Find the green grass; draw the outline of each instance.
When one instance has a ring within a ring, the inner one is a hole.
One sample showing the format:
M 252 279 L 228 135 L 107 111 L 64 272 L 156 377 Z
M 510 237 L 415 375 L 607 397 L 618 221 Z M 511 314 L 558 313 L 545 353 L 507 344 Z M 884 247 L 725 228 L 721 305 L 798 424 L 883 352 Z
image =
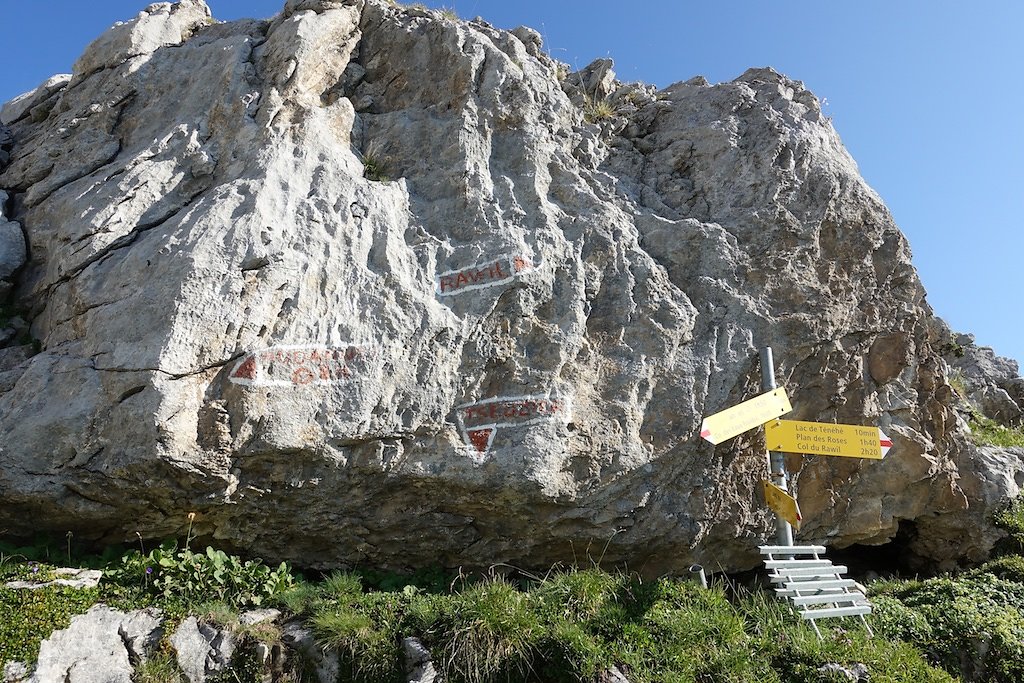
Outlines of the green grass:
M 990 418 L 974 413 L 971 417 L 970 422 L 972 440 L 977 444 L 996 446 L 1005 448 L 1014 447 L 1024 448 L 1024 428 L 1015 428 L 1002 425 Z
M 134 679 L 138 683 L 187 683 L 187 678 L 181 671 L 172 653 L 161 650 L 154 656 L 148 658 L 136 668 Z
M 540 578 L 473 577 L 434 570 L 406 576 L 374 572 L 335 572 L 314 582 L 276 576 L 275 591 L 260 602 L 277 605 L 309 624 L 320 644 L 339 653 L 342 680 L 381 683 L 404 680 L 401 639 L 413 635 L 424 641 L 444 679 L 453 683 L 593 682 L 614 665 L 634 683 L 686 682 L 781 683 L 841 680 L 825 666 L 866 667 L 871 681 L 948 683 L 960 677 L 990 683 L 1024 682 L 1024 555 L 1010 554 L 958 575 L 920 581 L 879 581 L 871 586 L 873 639 L 855 619 L 821 621 L 822 639 L 769 591 L 714 581 L 709 589 L 678 579 L 643 580 L 635 575 L 594 569 L 559 571 Z M 99 600 L 121 609 L 157 605 L 170 615 L 172 625 L 188 614 L 235 631 L 241 644 L 231 670 L 217 676 L 218 681 L 258 681 L 262 672 L 254 654 L 257 643 L 279 643 L 280 632 L 273 624 L 242 628 L 237 616 L 281 569 L 252 564 L 211 551 L 184 556 L 170 545 L 157 553 L 129 552 L 95 589 L 0 590 L 0 659 L 33 660 L 42 639 Z M 205 583 L 209 604 L 195 590 L 188 600 L 170 598 L 144 569 L 153 559 L 180 582 L 192 578 Z M 180 676 L 166 643 L 136 679 L 153 683 L 175 682 Z M 45 574 L 49 566 L 30 565 L 22 556 L 4 555 L 0 578 Z M 1008 528 L 1024 529 L 1020 504 L 1006 509 L 998 519 Z M 232 580 L 215 581 L 213 571 L 233 571 Z
M 364 177 L 369 180 L 379 182 L 388 182 L 390 177 L 386 169 L 386 165 L 383 159 L 371 154 L 367 153 L 362 159 L 364 166 Z

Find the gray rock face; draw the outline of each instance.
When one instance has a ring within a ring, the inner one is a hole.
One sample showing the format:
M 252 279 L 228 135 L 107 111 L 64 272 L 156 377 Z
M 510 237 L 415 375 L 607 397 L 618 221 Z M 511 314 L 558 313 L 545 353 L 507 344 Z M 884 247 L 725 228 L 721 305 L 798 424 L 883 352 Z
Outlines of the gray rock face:
M 803 85 L 764 68 L 712 87 L 700 77 L 662 90 L 616 82 L 610 63 L 594 64 L 573 81 L 539 48 L 539 37 L 373 0 L 290 0 L 274 20 L 211 24 L 201 1 L 154 6 L 90 44 L 68 81 L 42 88 L 3 114 L 15 142 L 0 181 L 29 240 L 29 260 L 17 271 L 14 301 L 31 312 L 31 331 L 43 350 L 0 374 L 0 525 L 16 533 L 46 525 L 100 541 L 185 534 L 190 510 L 202 539 L 272 558 L 325 566 L 489 565 L 500 560 L 531 567 L 591 559 L 656 574 L 698 564 L 727 570 L 753 567 L 774 522 L 755 493 L 765 473 L 764 440 L 755 431 L 713 448 L 695 434 L 703 417 L 758 393 L 757 350 L 771 344 L 797 419 L 879 425 L 896 444 L 884 462 L 794 456 L 789 461 L 805 520 L 800 540 L 839 546 L 885 543 L 912 520 L 921 540 L 910 549 L 933 563 L 984 557 L 991 544 L 985 512 L 1019 491 L 1004 474 L 1021 465 L 1013 452 L 985 453 L 968 445 L 908 245 Z M 609 105 L 585 114 L 575 99 Z
M 948 343 L 943 349 L 944 359 L 949 365 L 953 375 L 958 381 L 964 394 L 963 398 L 984 416 L 994 419 L 1003 424 L 1019 427 L 1024 426 L 1024 379 L 1020 375 L 1018 364 L 1013 360 L 996 356 L 991 348 L 977 346 L 973 335 L 954 334 L 940 319 L 935 324 L 938 334 L 948 339 Z
M 9 198 L 6 192 L 0 191 L 0 298 L 6 298 L 12 286 L 14 274 L 25 264 L 27 256 L 25 240 L 20 226 L 17 222 L 6 220 L 6 208 Z
M 176 660 L 180 669 L 191 683 L 204 683 L 209 676 L 223 670 L 228 666 L 235 648 L 235 638 L 231 633 L 208 624 L 199 623 L 193 615 L 184 620 L 170 637 L 170 641 L 175 651 Z
M 16 661 L 7 661 L 3 667 L 2 674 L 4 683 L 18 683 L 30 676 L 31 670 L 25 663 Z
M 68 629 L 55 632 L 41 644 L 37 666 L 28 680 L 32 683 L 52 683 L 57 680 L 72 683 L 128 683 L 132 682 L 133 664 L 143 659 L 160 638 L 159 628 L 162 620 L 157 612 L 150 610 L 123 613 L 103 605 L 96 605 L 85 614 L 73 617 Z
M 51 586 L 61 586 L 75 588 L 87 588 L 96 587 L 102 577 L 102 571 L 73 568 L 59 568 L 53 571 L 57 578 L 47 581 L 9 581 L 4 586 L 8 588 L 33 590 Z
M 338 680 L 340 669 L 338 653 L 334 650 L 326 649 L 317 643 L 311 630 L 298 621 L 289 621 L 282 626 L 282 642 L 298 654 L 312 669 L 318 683 L 333 683 Z
M 0 109 L 0 124 L 10 124 L 28 116 L 41 120 L 45 119 L 48 114 L 53 102 L 47 107 L 45 103 L 52 100 L 53 96 L 65 88 L 73 76 L 69 74 L 58 74 L 51 77 L 35 89 L 16 97 L 3 105 Z M 4 135 L 0 132 L 0 146 L 6 146 Z
M 433 663 L 431 653 L 417 637 L 405 637 L 402 642 L 404 660 L 406 671 L 406 683 L 434 683 L 439 680 L 439 675 Z

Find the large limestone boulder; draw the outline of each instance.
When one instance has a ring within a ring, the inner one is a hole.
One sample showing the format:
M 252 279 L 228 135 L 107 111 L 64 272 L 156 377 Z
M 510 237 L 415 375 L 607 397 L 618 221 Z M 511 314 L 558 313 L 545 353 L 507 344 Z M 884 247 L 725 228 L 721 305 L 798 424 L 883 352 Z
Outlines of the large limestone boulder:
M 0 182 L 30 246 L 11 301 L 27 310 L 40 351 L 8 369 L 0 386 L 0 525 L 16 533 L 47 527 L 103 542 L 183 534 L 189 526 L 205 540 L 264 556 L 320 566 L 543 565 L 591 559 L 653 573 L 700 564 L 725 569 L 751 568 L 774 523 L 756 493 L 766 470 L 763 439 L 756 430 L 715 448 L 696 436 L 702 417 L 758 393 L 757 351 L 770 344 L 798 419 L 879 425 L 896 444 L 884 462 L 793 456 L 789 461 L 806 522 L 799 539 L 837 546 L 886 543 L 906 524 L 918 531 L 908 551 L 934 563 L 982 558 L 999 535 L 985 522 L 990 508 L 1019 493 L 1019 454 L 981 452 L 968 444 L 908 245 L 878 196 L 865 184 L 814 97 L 801 84 L 765 68 L 715 86 L 697 78 L 662 90 L 617 82 L 610 63 L 595 64 L 574 81 L 543 53 L 532 30 L 504 31 L 378 0 L 292 1 L 272 20 L 211 23 L 201 1 L 152 7 L 93 42 L 69 79 L 45 86 L 4 115 L 15 142 Z
M 56 631 L 42 642 L 36 666 L 27 683 L 50 683 L 64 680 L 68 683 L 131 683 L 136 665 L 151 654 L 162 634 L 161 627 L 163 619 L 158 610 L 149 609 L 125 613 L 98 603 L 84 614 L 73 617 L 68 628 Z

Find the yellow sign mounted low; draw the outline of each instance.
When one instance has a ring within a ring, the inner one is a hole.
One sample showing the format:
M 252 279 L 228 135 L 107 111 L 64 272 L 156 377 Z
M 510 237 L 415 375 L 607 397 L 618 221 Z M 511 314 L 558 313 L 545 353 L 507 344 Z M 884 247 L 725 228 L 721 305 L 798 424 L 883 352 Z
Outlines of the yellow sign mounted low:
M 720 443 L 790 412 L 792 408 L 784 388 L 778 388 L 755 397 L 707 417 L 702 421 L 700 436 L 713 444 Z
M 882 459 L 892 446 L 892 442 L 878 427 L 781 420 L 776 420 L 765 424 L 766 443 L 768 450 L 800 454 Z
M 766 480 L 763 479 L 764 495 L 767 506 L 792 525 L 795 530 L 799 531 L 802 518 L 797 501 L 791 496 L 785 490 Z

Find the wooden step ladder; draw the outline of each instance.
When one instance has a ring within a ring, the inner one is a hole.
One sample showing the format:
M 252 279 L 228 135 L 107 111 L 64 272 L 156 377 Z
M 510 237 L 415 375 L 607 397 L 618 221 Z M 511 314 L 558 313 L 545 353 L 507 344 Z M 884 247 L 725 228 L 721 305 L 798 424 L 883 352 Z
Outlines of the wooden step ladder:
M 865 587 L 855 581 L 842 577 L 848 570 L 846 566 L 835 565 L 823 555 L 827 549 L 823 546 L 759 546 L 772 583 L 776 585 L 775 591 L 781 598 L 788 599 L 803 619 L 809 620 L 818 637 L 822 637 L 814 620 L 825 618 L 858 616 L 872 637 L 873 633 L 864 616 L 872 611 Z

